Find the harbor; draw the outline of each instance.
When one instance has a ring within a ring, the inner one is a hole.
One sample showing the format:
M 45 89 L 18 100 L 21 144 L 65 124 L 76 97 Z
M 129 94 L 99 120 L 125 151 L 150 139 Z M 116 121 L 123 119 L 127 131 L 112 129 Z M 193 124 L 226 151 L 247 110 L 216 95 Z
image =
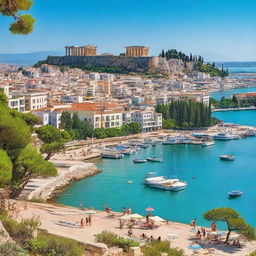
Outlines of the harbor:
M 184 131 L 154 134 L 139 138 L 117 141 L 113 143 L 101 144 L 100 148 L 120 153 L 126 146 L 135 151 L 118 159 L 96 159 L 95 163 L 102 173 L 93 177 L 77 182 L 66 188 L 62 194 L 56 198 L 56 202 L 77 207 L 82 203 L 86 206 L 102 210 L 106 204 L 113 209 L 117 211 L 124 206 L 132 209 L 142 215 L 146 206 L 150 205 L 158 209 L 156 214 L 163 218 L 178 222 L 189 223 L 192 217 L 198 218 L 199 226 L 208 224 L 201 216 L 206 210 L 223 205 L 237 209 L 248 221 L 251 225 L 256 226 L 254 218 L 255 213 L 247 208 L 256 201 L 254 189 L 255 172 L 251 164 L 255 158 L 254 145 L 256 140 L 253 127 L 243 126 L 232 124 L 224 124 L 202 131 Z M 152 188 L 143 184 L 146 176 L 150 172 L 154 172 L 156 176 L 164 176 L 170 178 L 174 176 L 183 181 L 187 181 L 187 186 L 184 190 L 176 192 L 168 191 Z M 236 190 L 242 190 L 244 196 L 230 200 L 227 193 Z M 144 160 L 148 157 L 162 158 L 161 162 L 144 161 L 140 164 L 134 162 L 135 159 Z M 235 161 L 221 161 L 220 156 L 230 154 L 235 155 Z M 227 140 L 212 140 L 213 136 L 224 133 L 228 134 Z M 175 139 L 176 143 L 163 145 L 165 141 Z M 145 145 L 149 140 L 151 140 L 151 145 Z M 210 141 L 209 146 L 202 145 Z

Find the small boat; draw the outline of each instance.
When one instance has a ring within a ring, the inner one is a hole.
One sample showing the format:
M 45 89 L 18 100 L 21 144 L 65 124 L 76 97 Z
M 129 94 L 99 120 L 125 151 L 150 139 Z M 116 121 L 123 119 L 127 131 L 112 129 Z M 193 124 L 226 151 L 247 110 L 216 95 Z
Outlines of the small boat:
M 152 157 L 147 157 L 147 159 L 146 157 L 147 161 L 154 162 L 161 162 L 164 160 L 162 158 Z
M 233 190 L 235 191 L 228 192 L 228 196 L 231 198 L 235 198 L 240 196 L 244 193 L 238 190 Z
M 203 141 L 201 144 L 201 146 L 207 147 L 205 146 L 211 146 L 215 144 L 216 143 L 212 140 L 213 141 Z
M 178 139 L 176 137 L 168 136 L 166 140 L 167 141 L 165 141 L 161 144 L 166 145 L 173 145 L 178 143 Z
M 222 155 L 221 157 L 220 155 L 220 160 L 233 161 L 234 159 L 234 155 Z
M 139 146 L 142 148 L 148 148 L 149 146 L 149 144 L 143 144 Z
M 124 155 L 123 154 L 115 153 L 103 153 L 102 156 L 102 158 L 109 159 L 120 159 L 124 157 Z
M 136 163 L 146 163 L 147 161 L 147 159 L 134 159 L 133 162 Z

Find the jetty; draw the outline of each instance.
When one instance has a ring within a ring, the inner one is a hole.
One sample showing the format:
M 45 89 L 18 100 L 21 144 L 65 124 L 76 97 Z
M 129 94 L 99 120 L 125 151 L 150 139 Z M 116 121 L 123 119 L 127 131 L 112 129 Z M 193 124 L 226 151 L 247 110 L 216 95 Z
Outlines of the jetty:
M 251 110 L 256 110 L 256 107 L 252 106 L 248 107 L 244 107 L 236 108 L 228 108 L 216 109 L 212 109 L 212 112 L 221 112 L 232 111 L 236 111 Z

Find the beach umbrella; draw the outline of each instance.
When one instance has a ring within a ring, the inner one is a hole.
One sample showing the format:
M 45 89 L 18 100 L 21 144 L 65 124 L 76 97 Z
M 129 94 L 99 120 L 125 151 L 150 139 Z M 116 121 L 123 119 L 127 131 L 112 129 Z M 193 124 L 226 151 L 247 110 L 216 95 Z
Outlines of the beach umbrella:
M 149 218 L 155 222 L 164 222 L 165 220 L 158 216 L 154 216 Z
M 148 212 L 154 211 L 154 209 L 150 207 L 149 207 L 144 210 L 146 211 L 150 211 Z

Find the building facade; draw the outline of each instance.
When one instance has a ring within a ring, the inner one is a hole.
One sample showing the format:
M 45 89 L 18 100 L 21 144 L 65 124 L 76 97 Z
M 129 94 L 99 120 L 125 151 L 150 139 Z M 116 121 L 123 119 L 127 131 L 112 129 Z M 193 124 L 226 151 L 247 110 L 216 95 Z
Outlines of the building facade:
M 25 110 L 28 111 L 40 109 L 46 107 L 47 107 L 48 103 L 48 94 L 44 92 L 34 92 L 30 93 L 25 93 Z
M 162 129 L 162 114 L 160 113 L 156 113 L 155 111 L 151 110 L 147 110 L 141 111 L 143 110 L 138 110 L 131 113 L 131 118 L 132 122 L 136 122 L 140 124 L 141 126 L 142 132 L 147 132 L 156 131 Z
M 149 56 L 149 47 L 141 46 L 129 46 L 125 47 L 126 49 L 126 56 L 139 57 L 145 57 Z
M 66 56 L 96 56 L 97 54 L 97 46 L 87 45 L 85 46 L 67 46 L 65 47 L 66 51 Z

